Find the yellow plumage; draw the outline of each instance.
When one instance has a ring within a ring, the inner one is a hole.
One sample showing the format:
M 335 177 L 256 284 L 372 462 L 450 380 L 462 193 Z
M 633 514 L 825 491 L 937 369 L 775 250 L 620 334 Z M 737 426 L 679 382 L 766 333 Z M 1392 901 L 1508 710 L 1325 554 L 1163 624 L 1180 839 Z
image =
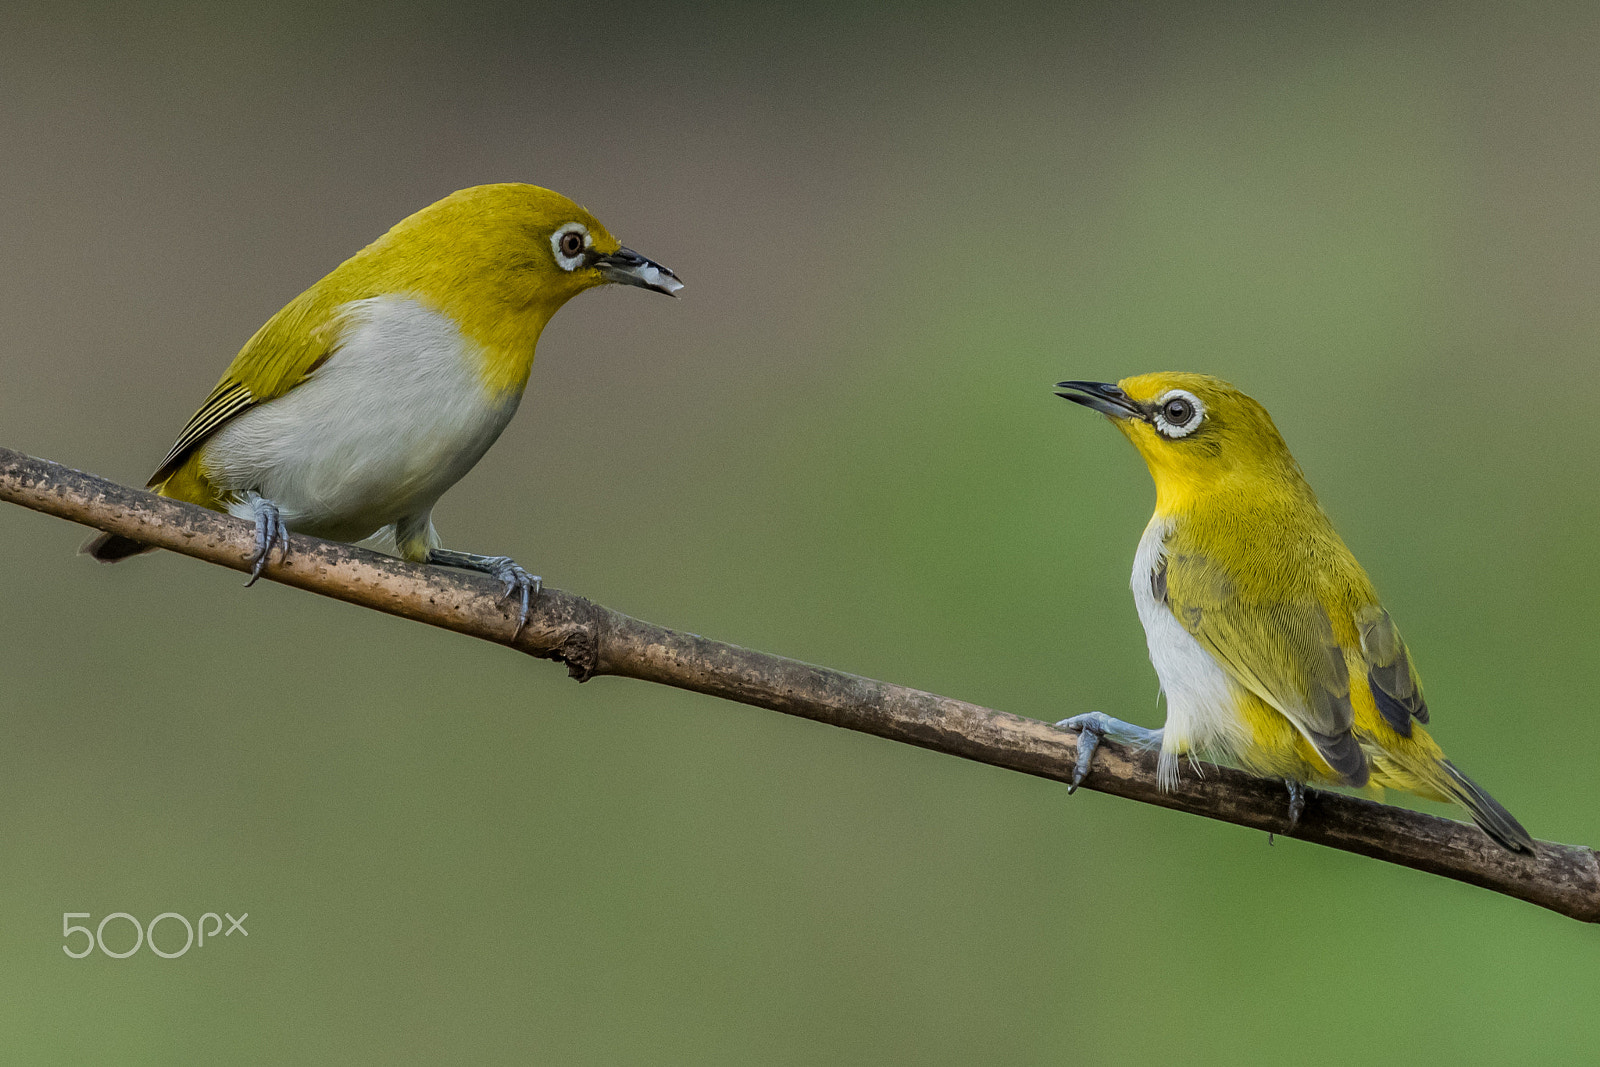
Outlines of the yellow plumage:
M 1157 505 L 1135 566 L 1134 589 L 1169 706 L 1164 731 L 1146 731 L 1100 717 L 1080 716 L 1068 723 L 1162 744 L 1164 779 L 1173 780 L 1179 756 L 1209 755 L 1288 782 L 1387 787 L 1464 805 L 1486 832 L 1510 849 L 1532 849 L 1532 839 L 1508 812 L 1450 764 L 1424 726 L 1429 714 L 1407 649 L 1366 574 L 1338 536 L 1267 413 L 1256 401 L 1216 378 L 1165 372 L 1129 378 L 1117 383 L 1063 382 L 1061 395 L 1107 415 L 1144 457 L 1157 488 Z
M 432 505 L 483 455 L 510 419 L 527 384 L 537 340 L 553 314 L 578 292 L 609 282 L 635 285 L 672 295 L 681 287 L 672 272 L 623 247 L 593 215 L 558 193 L 530 185 L 502 184 L 463 189 L 403 220 L 286 305 L 249 339 L 148 482 L 160 494 L 252 518 L 257 522 L 256 575 L 286 528 L 341 540 L 359 540 L 387 528 L 406 558 L 487 571 L 505 580 L 508 595 L 521 591 L 523 619 L 534 579 L 504 557 L 486 557 L 440 549 L 431 522 Z M 84 550 L 107 562 L 143 551 L 138 543 L 110 535 L 92 540 Z

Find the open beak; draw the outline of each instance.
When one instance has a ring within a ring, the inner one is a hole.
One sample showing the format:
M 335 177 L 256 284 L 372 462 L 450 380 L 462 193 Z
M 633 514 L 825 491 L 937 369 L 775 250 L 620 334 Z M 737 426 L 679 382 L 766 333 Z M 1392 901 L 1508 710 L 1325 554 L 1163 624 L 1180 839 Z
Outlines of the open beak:
M 1144 418 L 1144 413 L 1116 384 L 1087 381 L 1065 381 L 1057 383 L 1056 389 L 1061 390 L 1056 395 L 1114 418 Z
M 672 296 L 684 287 L 673 271 L 623 246 L 614 253 L 597 255 L 593 264 L 609 282 L 633 285 Z

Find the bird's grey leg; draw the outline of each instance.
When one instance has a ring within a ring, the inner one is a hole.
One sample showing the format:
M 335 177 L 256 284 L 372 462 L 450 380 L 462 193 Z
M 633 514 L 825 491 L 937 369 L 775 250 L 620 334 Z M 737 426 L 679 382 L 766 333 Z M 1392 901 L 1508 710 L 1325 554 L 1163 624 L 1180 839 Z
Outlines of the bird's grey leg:
M 251 509 L 255 525 L 255 548 L 250 560 L 252 564 L 250 580 L 246 584 L 246 588 L 254 585 L 261 575 L 275 544 L 280 549 L 280 563 L 288 558 L 289 550 L 288 528 L 283 523 L 278 505 L 254 492 L 247 495 L 246 500 Z
M 1289 796 L 1288 811 L 1288 826 L 1285 833 L 1290 835 L 1294 832 L 1305 809 L 1306 795 L 1304 783 L 1294 779 L 1284 779 Z
M 438 548 L 430 548 L 427 555 L 427 563 L 476 571 L 491 575 L 503 583 L 503 598 L 519 600 L 518 634 L 529 618 L 532 599 L 537 596 L 542 587 L 542 578 L 530 574 L 508 557 L 481 555 Z
M 1284 782 L 1287 788 L 1289 796 L 1288 814 L 1289 818 L 1287 829 L 1283 832 L 1287 835 L 1292 835 L 1304 810 L 1306 797 L 1304 783 L 1294 779 L 1285 778 Z M 1275 833 L 1269 832 L 1268 839 L 1269 846 L 1275 843 Z
M 1108 737 L 1144 748 L 1160 747 L 1164 731 L 1144 728 L 1097 712 L 1089 712 L 1058 721 L 1056 728 L 1078 730 L 1077 761 L 1069 788 L 1069 795 L 1075 792 L 1089 771 L 1094 754 L 1103 738 Z

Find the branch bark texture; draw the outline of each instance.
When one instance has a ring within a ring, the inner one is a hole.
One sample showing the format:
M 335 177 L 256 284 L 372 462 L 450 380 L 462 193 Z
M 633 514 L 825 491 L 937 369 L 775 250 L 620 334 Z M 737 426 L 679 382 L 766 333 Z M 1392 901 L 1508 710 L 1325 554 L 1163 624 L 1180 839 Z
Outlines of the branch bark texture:
M 294 535 L 286 561 L 274 555 L 263 576 L 277 582 L 514 648 L 532 656 L 563 662 L 579 682 L 598 675 L 629 677 L 703 693 L 1058 781 L 1069 781 L 1076 760 L 1077 734 L 1042 722 L 657 626 L 557 589 L 545 587 L 521 633 L 496 581 L 486 577 L 408 563 L 361 548 Z M 1600 858 L 1587 847 L 1540 842 L 1533 857 L 1509 853 L 1472 825 L 1333 793 L 1308 790 L 1307 805 L 1294 837 L 1477 885 L 1586 922 L 1600 922 Z M 246 571 L 255 540 L 249 522 L 167 499 L 0 447 L 0 499 L 237 570 Z M 1158 788 L 1155 756 L 1107 739 L 1099 748 L 1083 787 L 1268 832 L 1284 833 L 1287 801 L 1281 783 L 1210 765 L 1168 793 Z

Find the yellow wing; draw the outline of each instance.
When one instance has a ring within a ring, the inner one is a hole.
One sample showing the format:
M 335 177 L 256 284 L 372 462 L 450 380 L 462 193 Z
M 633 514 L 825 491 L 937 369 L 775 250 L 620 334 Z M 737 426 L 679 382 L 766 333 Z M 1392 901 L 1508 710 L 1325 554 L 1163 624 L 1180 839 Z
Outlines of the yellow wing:
M 1368 682 L 1376 705 L 1385 722 L 1404 738 L 1412 735 L 1411 718 L 1423 723 L 1429 722 L 1429 712 L 1421 690 L 1420 681 L 1411 662 L 1407 649 L 1387 611 L 1377 604 L 1369 604 L 1357 610 L 1355 616 L 1363 656 L 1368 665 Z
M 205 441 L 230 420 L 249 409 L 283 395 L 305 380 L 337 350 L 344 325 L 338 311 L 346 302 L 320 286 L 303 293 L 268 320 L 243 347 L 197 412 L 192 416 L 147 484 L 155 488 L 173 476 Z
M 1368 777 L 1368 764 L 1354 735 L 1349 673 L 1326 611 L 1308 592 L 1303 598 L 1265 604 L 1243 596 L 1226 569 L 1215 560 L 1171 544 L 1156 577 L 1156 588 L 1182 626 L 1208 650 L 1233 680 L 1286 717 L 1315 747 L 1321 756 L 1349 785 L 1364 786 Z

